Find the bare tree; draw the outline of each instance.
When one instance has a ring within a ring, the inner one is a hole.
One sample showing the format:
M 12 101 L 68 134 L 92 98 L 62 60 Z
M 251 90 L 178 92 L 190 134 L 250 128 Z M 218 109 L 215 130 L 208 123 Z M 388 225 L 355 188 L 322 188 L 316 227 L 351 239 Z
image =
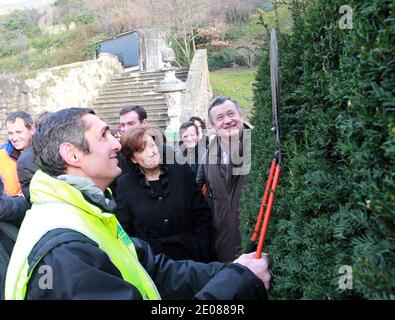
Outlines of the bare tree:
M 90 11 L 95 13 L 95 22 L 98 30 L 105 32 L 109 32 L 113 34 L 125 32 L 126 31 L 135 28 L 147 27 L 148 13 L 145 7 L 140 5 L 139 1 L 131 0 L 91 0 L 85 2 L 85 7 Z
M 188 64 L 189 64 L 196 48 L 195 39 L 196 35 L 196 25 L 202 22 L 205 9 L 206 0 L 153 0 L 149 0 L 149 5 L 148 5 L 150 20 L 154 27 L 164 34 L 169 41 L 176 47 Z

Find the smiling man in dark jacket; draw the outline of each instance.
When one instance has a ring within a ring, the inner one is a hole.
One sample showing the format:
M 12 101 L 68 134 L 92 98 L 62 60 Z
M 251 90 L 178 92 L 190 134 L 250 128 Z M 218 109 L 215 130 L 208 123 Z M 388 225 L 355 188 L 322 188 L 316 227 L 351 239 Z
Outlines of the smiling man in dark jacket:
M 41 123 L 34 138 L 34 152 L 37 156 L 36 162 L 40 168 L 33 177 L 30 185 L 32 208 L 28 211 L 20 229 L 7 271 L 5 291 L 6 299 L 189 299 L 264 299 L 270 280 L 267 258 L 254 259 L 252 254 L 242 256 L 231 264 L 227 265 L 216 262 L 205 264 L 187 260 L 174 261 L 161 254 L 154 256 L 148 244 L 135 238 L 129 238 L 111 212 L 116 207 L 106 187 L 121 173 L 116 155 L 120 150 L 120 143 L 111 135 L 108 125 L 94 115 L 93 110 L 73 108 L 58 111 Z
M 236 101 L 226 97 L 216 97 L 210 103 L 208 111 L 209 119 L 216 132 L 216 136 L 211 142 L 198 170 L 197 179 L 199 186 L 205 184 L 208 189 L 208 201 L 212 207 L 215 234 L 214 239 L 215 252 L 219 261 L 224 262 L 232 261 L 239 255 L 241 243 L 240 224 L 240 211 L 242 191 L 245 184 L 250 167 L 250 146 L 251 128 L 244 120 L 241 108 Z

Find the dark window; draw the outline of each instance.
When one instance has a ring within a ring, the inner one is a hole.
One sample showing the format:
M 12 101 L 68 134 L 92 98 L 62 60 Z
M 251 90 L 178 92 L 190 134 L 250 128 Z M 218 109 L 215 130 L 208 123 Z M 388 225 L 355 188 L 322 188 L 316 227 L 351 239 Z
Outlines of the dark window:
M 119 36 L 114 39 L 105 40 L 99 43 L 100 45 L 99 50 L 98 48 L 99 53 L 112 53 L 118 56 L 119 61 L 120 61 L 124 68 L 139 66 L 139 39 L 137 33 L 130 33 L 125 35 Z

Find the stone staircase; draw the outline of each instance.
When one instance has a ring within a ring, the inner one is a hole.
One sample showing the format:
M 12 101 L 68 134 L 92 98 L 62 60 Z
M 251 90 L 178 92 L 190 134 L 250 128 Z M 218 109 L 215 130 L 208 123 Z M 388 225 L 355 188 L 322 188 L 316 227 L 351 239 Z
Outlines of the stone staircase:
M 112 81 L 106 85 L 101 93 L 96 99 L 92 105 L 92 109 L 94 109 L 98 117 L 110 125 L 111 128 L 115 128 L 119 123 L 119 113 L 122 108 L 128 105 L 142 105 L 147 112 L 149 123 L 165 130 L 169 118 L 167 112 L 167 106 L 162 94 L 154 92 L 154 88 L 160 81 L 164 79 L 164 72 L 156 71 L 134 71 L 124 73 L 119 76 L 112 78 Z M 188 75 L 188 69 L 180 69 L 176 71 L 176 77 L 185 82 Z

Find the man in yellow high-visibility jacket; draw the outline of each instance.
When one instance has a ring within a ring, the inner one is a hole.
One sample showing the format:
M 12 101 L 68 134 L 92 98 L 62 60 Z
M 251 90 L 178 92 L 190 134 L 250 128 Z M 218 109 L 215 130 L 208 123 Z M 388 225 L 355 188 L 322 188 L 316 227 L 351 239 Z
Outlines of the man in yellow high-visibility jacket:
M 89 109 L 71 108 L 56 112 L 41 123 L 35 135 L 33 146 L 37 164 L 40 168 L 34 176 L 30 184 L 32 208 L 28 211 L 20 229 L 7 272 L 5 290 L 5 299 L 193 299 L 264 299 L 270 282 L 267 258 L 254 259 L 253 254 L 243 255 L 229 265 L 216 262 L 206 264 L 189 261 L 174 261 L 161 254 L 154 256 L 148 244 L 135 238 L 128 237 L 112 213 L 115 204 L 107 188 L 111 182 L 121 173 L 116 156 L 122 146 L 111 134 L 108 125 L 101 120 Z

